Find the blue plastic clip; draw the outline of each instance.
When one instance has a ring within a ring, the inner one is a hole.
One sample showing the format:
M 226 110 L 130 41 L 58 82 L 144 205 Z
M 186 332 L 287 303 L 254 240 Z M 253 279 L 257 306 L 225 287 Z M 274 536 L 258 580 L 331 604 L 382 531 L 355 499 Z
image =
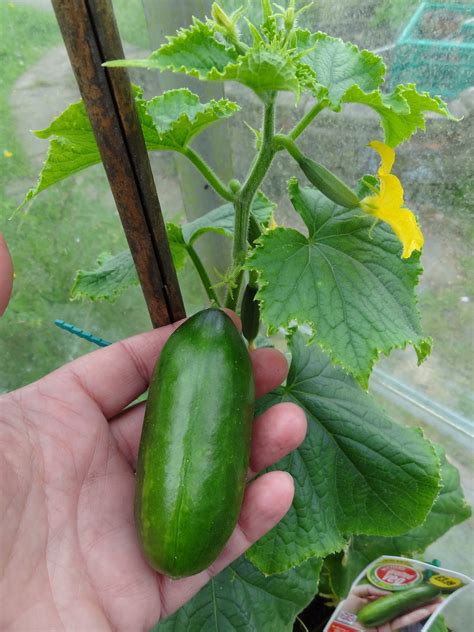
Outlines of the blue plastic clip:
M 90 342 L 100 347 L 105 347 L 111 345 L 112 343 L 100 337 L 98 337 L 89 332 L 88 332 L 62 320 L 57 319 L 54 322 L 55 325 L 62 329 L 66 331 Z

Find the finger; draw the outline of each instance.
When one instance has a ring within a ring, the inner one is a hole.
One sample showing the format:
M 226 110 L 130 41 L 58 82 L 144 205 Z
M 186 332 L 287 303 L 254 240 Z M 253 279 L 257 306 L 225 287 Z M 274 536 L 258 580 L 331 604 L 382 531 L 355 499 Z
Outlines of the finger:
M 262 348 L 251 352 L 251 357 L 253 365 L 256 382 L 256 398 L 260 397 L 278 386 L 285 380 L 288 373 L 288 364 L 284 355 L 276 349 L 268 348 Z
M 301 444 L 305 437 L 307 426 L 306 417 L 302 409 L 295 404 L 289 403 L 281 403 L 270 408 L 254 420 L 252 436 L 252 444 L 250 460 L 250 476 L 277 462 Z
M 372 599 L 374 600 L 381 596 L 390 594 L 390 591 L 382 590 L 368 584 L 367 584 L 356 587 L 350 592 L 360 598 L 364 598 L 368 600 Z
M 4 313 L 9 302 L 12 290 L 13 282 L 13 263 L 6 243 L 2 234 L 0 234 L 0 317 Z
M 397 630 L 400 628 L 406 627 L 414 624 L 418 622 L 422 621 L 431 615 L 435 611 L 439 604 L 439 602 L 429 605 L 427 605 L 406 614 L 396 619 L 392 623 L 392 627 Z
M 231 537 L 218 559 L 209 569 L 192 577 L 175 581 L 165 577 L 161 577 L 161 594 L 163 602 L 164 616 L 168 616 L 194 595 L 204 585 L 214 576 L 245 552 L 249 547 L 278 523 L 287 512 L 292 502 L 294 491 L 293 478 L 285 472 L 276 471 L 265 474 L 249 485 L 246 491 L 238 524 Z
M 67 398 L 68 389 L 64 387 L 64 381 L 70 379 L 96 404 L 107 418 L 115 416 L 148 388 L 152 373 L 158 357 L 167 339 L 185 320 L 181 320 L 173 324 L 117 342 L 108 347 L 85 355 L 48 376 L 46 384 L 53 382 L 53 387 L 58 380 L 61 382 L 61 390 Z M 241 321 L 233 312 L 227 311 L 238 328 Z
M 127 409 L 122 413 L 113 419 L 109 424 L 110 430 L 117 444 L 119 450 L 132 468 L 135 471 L 141 434 L 146 404 L 146 401 L 141 403 Z
M 385 596 L 391 594 L 391 592 L 386 590 L 379 589 L 375 587 L 367 585 L 364 595 L 365 596 L 369 598 L 373 598 L 375 600 L 379 598 L 381 596 Z

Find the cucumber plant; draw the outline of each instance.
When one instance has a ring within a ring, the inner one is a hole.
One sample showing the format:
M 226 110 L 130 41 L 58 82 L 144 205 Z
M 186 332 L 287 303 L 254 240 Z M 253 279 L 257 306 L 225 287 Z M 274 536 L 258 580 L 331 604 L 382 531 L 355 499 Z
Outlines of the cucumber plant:
M 179 272 L 187 258 L 194 264 L 211 306 L 224 306 L 240 311 L 249 345 L 268 344 L 259 332 L 284 332 L 292 359 L 286 384 L 257 402 L 257 413 L 283 400 L 298 403 L 308 416 L 308 435 L 300 448 L 275 466 L 293 474 L 296 489 L 293 505 L 282 521 L 243 557 L 226 569 L 176 614 L 159 624 L 160 632 L 171 630 L 291 630 L 297 615 L 315 595 L 319 576 L 321 593 L 339 599 L 364 565 L 381 554 L 416 554 L 469 514 L 456 473 L 439 446 L 433 446 L 420 431 L 395 424 L 366 393 L 372 367 L 380 355 L 412 345 L 421 363 L 430 353 L 431 341 L 421 330 L 416 294 L 424 238 L 413 212 L 404 207 L 402 184 L 392 172 L 396 147 L 424 127 L 426 112 L 453 119 L 441 98 L 418 92 L 413 84 L 399 85 L 390 94 L 382 91 L 386 67 L 379 56 L 321 32 L 311 32 L 298 24 L 306 7 L 297 8 L 294 1 L 274 9 L 269 0 L 261 0 L 261 22 L 251 22 L 242 8 L 229 15 L 215 2 L 210 17 L 181 30 L 146 59 L 109 61 L 106 66 L 146 67 L 153 71 L 183 73 L 204 81 L 237 82 L 254 92 L 261 106 L 262 124 L 255 132 L 255 156 L 244 179 L 224 182 L 191 145 L 194 138 L 216 122 L 232 117 L 241 106 L 225 98 L 204 103 L 188 89 L 173 89 L 147 101 L 140 87 L 133 87 L 136 106 L 148 151 L 178 152 L 190 161 L 222 199 L 222 205 L 191 223 L 167 225 L 174 263 Z M 307 156 L 301 148 L 300 137 L 309 127 L 317 127 L 321 111 L 335 116 L 349 102 L 373 109 L 381 119 L 380 138 L 369 143 L 381 160 L 376 174 L 361 174 L 358 182 L 345 183 L 343 174 L 333 174 L 324 164 L 324 148 L 318 146 Z M 73 103 L 37 137 L 51 138 L 48 155 L 36 186 L 26 195 L 25 202 L 62 179 L 101 161 L 83 103 Z M 95 271 L 77 273 L 72 297 L 113 298 L 137 281 L 130 253 L 124 252 L 102 260 Z M 265 188 L 266 177 L 276 155 L 287 155 L 289 199 L 304 231 L 276 225 L 272 191 Z M 221 279 L 205 267 L 194 246 L 201 236 L 212 231 L 232 239 L 232 263 Z M 312 104 L 292 129 L 280 129 L 278 96 L 282 92 L 292 93 L 297 107 L 304 92 Z

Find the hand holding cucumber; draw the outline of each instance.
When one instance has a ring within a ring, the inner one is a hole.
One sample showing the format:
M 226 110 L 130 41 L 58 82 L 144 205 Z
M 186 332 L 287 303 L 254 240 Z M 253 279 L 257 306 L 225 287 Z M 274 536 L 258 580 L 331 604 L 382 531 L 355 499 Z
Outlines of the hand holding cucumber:
M 247 484 L 238 524 L 219 558 L 211 567 L 192 577 L 174 581 L 152 570 L 140 552 L 133 516 L 134 474 L 145 404 L 127 408 L 147 387 L 156 358 L 175 326 L 169 326 L 122 341 L 76 360 L 35 383 L 0 398 L 0 479 L 2 487 L 0 514 L 3 553 L 0 563 L 3 580 L 0 630 L 27 629 L 147 630 L 159 619 L 167 616 L 188 600 L 212 577 L 230 563 L 280 520 L 289 508 L 293 495 L 293 483 L 288 473 L 270 472 Z M 305 438 L 306 422 L 303 412 L 293 404 L 283 403 L 268 410 L 254 422 L 248 479 L 296 447 Z M 278 385 L 286 378 L 286 359 L 277 350 L 261 349 L 251 354 L 258 397 Z
M 388 591 L 380 589 L 370 584 L 361 584 L 361 585 L 354 587 L 344 601 L 344 605 L 347 610 L 357 612 L 369 603 L 378 599 L 379 597 L 390 594 Z
M 396 632 L 402 629 L 425 620 L 435 611 L 439 603 L 438 599 L 436 602 L 420 607 L 391 621 L 374 628 L 367 628 L 367 632 Z
M 357 617 L 359 622 L 363 624 L 369 632 L 393 632 L 424 620 L 432 614 L 438 605 L 441 591 L 438 587 L 428 583 L 423 584 L 400 592 L 393 593 L 379 590 L 369 585 L 361 585 L 351 591 L 351 596 L 356 591 L 366 591 L 370 597 L 366 599 L 366 603 L 359 609 Z M 374 599 L 376 592 L 380 595 Z

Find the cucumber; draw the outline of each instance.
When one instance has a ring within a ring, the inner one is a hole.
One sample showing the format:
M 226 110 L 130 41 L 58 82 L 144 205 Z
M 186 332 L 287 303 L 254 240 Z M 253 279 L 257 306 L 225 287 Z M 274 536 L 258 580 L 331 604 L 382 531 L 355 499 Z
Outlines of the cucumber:
M 306 156 L 297 157 L 297 162 L 309 181 L 323 193 L 328 199 L 341 206 L 351 209 L 359 206 L 360 204 L 358 197 L 346 184 L 324 166 Z
M 248 283 L 243 294 L 241 309 L 242 331 L 250 346 L 258 335 L 260 321 L 260 312 L 259 303 L 255 298 L 259 288 Z
M 173 578 L 188 576 L 200 572 L 214 562 L 227 542 L 238 520 L 247 475 L 255 394 L 253 371 L 245 343 L 229 317 L 219 309 L 207 309 L 192 316 L 171 335 L 162 351 L 151 381 L 139 451 L 136 477 L 135 518 L 139 540 L 145 557 L 153 568 Z
M 432 601 L 441 594 L 441 590 L 432 584 L 423 584 L 416 587 L 381 597 L 363 607 L 357 615 L 358 621 L 368 627 L 378 626 L 393 620 L 399 616 L 416 608 Z
M 296 161 L 301 169 L 308 179 L 322 194 L 335 203 L 341 206 L 351 209 L 360 206 L 360 202 L 355 192 L 333 173 L 323 165 L 315 161 L 303 154 L 292 138 L 283 134 L 276 134 L 274 138 L 274 144 L 278 149 L 285 148 Z

